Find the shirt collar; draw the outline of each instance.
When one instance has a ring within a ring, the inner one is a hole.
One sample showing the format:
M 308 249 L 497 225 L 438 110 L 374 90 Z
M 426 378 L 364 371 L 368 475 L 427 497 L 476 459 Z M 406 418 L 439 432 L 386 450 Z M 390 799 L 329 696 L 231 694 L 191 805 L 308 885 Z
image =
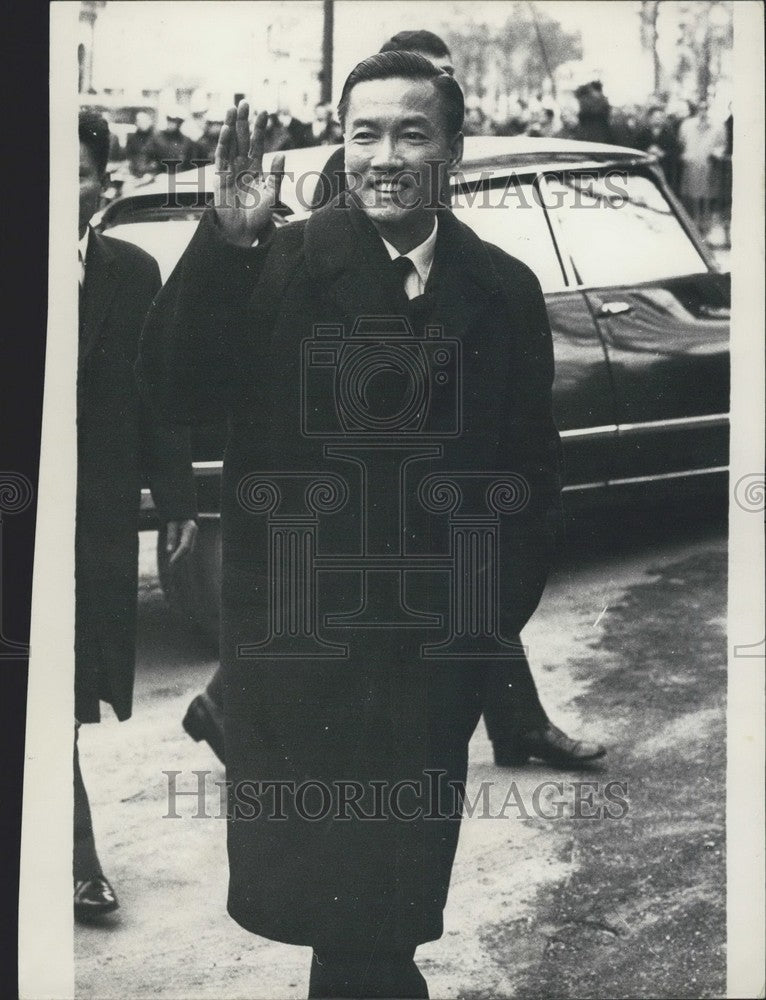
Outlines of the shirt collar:
M 438 229 L 438 217 L 435 216 L 433 228 L 430 234 L 421 244 L 404 254 L 400 254 L 398 250 L 382 237 L 381 238 L 392 261 L 393 260 L 404 255 L 411 260 L 424 286 L 427 281 L 433 262 Z

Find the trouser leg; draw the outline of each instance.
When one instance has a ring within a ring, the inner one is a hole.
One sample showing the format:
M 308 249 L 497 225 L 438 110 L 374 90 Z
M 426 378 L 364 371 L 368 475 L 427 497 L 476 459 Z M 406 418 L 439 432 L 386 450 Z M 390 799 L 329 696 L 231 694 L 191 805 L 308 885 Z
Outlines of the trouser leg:
M 95 845 L 89 802 L 80 767 L 77 738 L 77 728 L 75 728 L 74 751 L 74 820 L 73 843 L 73 875 L 75 881 L 89 879 L 102 873 Z
M 549 721 L 540 700 L 527 657 L 519 644 L 519 655 L 487 666 L 482 705 L 483 713 L 488 735 L 492 742 L 504 742 L 512 740 L 520 733 L 540 728 Z
M 369 952 L 347 952 L 322 949 L 313 953 L 308 998 L 312 1000 L 323 998 L 396 998 L 400 1000 L 407 998 L 429 998 L 427 985 L 414 960 L 414 950 L 385 952 L 371 946 Z

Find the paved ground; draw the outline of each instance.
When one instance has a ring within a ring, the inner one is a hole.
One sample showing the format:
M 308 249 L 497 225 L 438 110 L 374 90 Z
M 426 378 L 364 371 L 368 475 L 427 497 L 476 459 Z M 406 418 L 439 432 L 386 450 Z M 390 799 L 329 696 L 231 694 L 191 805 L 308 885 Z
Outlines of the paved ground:
M 586 774 L 560 773 L 538 765 L 512 771 L 496 769 L 482 724 L 472 742 L 469 793 L 489 781 L 492 814 L 506 805 L 505 818 L 464 821 L 442 939 L 418 949 L 418 960 L 435 998 L 573 997 L 720 997 L 725 991 L 724 792 L 726 529 L 720 518 L 688 524 L 682 515 L 661 515 L 636 522 L 621 516 L 605 527 L 583 521 L 570 532 L 570 555 L 550 583 L 540 609 L 524 635 L 548 713 L 567 730 L 592 732 L 611 746 L 607 767 Z M 104 865 L 123 903 L 109 927 L 76 929 L 77 994 L 84 998 L 304 998 L 310 952 L 256 938 L 238 928 L 226 914 L 225 821 L 192 819 L 196 800 L 179 799 L 180 819 L 167 819 L 166 770 L 182 771 L 179 781 L 191 788 L 195 769 L 211 770 L 207 812 L 218 813 L 213 782 L 224 774 L 207 747 L 190 742 L 179 726 L 186 704 L 215 666 L 210 650 L 171 621 L 154 578 L 149 536 L 142 547 L 141 635 L 134 719 L 122 726 L 112 720 L 80 731 L 81 754 Z M 573 817 L 576 790 L 587 793 L 584 781 L 601 782 L 592 796 L 603 807 L 605 782 L 622 782 L 630 810 L 620 818 Z M 541 809 L 555 817 L 557 800 L 567 803 L 561 819 L 534 816 L 534 791 L 547 781 L 564 784 L 542 788 Z

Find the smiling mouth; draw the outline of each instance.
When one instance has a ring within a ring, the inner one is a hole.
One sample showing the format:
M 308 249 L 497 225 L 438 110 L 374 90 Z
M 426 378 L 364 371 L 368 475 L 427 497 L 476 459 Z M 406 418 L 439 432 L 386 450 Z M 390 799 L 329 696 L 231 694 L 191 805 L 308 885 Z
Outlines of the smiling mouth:
M 387 179 L 385 180 L 381 179 L 372 181 L 372 186 L 375 191 L 384 194 L 392 195 L 401 193 L 405 189 L 405 185 L 398 181 Z

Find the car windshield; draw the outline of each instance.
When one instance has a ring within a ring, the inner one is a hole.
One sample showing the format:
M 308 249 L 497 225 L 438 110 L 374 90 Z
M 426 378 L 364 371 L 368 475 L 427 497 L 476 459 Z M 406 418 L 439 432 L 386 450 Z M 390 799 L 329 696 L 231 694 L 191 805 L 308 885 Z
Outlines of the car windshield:
M 592 287 L 637 284 L 708 271 L 708 267 L 658 186 L 649 176 L 612 171 L 608 174 L 574 174 L 547 177 L 546 206 L 560 221 L 564 246 L 580 284 Z
M 549 292 L 560 290 L 565 286 L 565 278 L 538 191 L 530 178 L 522 180 L 511 174 L 504 178 L 493 178 L 491 184 L 472 189 L 464 188 L 453 193 L 453 207 L 459 219 L 469 225 L 480 238 L 495 245 L 528 265 L 536 274 L 544 291 Z

